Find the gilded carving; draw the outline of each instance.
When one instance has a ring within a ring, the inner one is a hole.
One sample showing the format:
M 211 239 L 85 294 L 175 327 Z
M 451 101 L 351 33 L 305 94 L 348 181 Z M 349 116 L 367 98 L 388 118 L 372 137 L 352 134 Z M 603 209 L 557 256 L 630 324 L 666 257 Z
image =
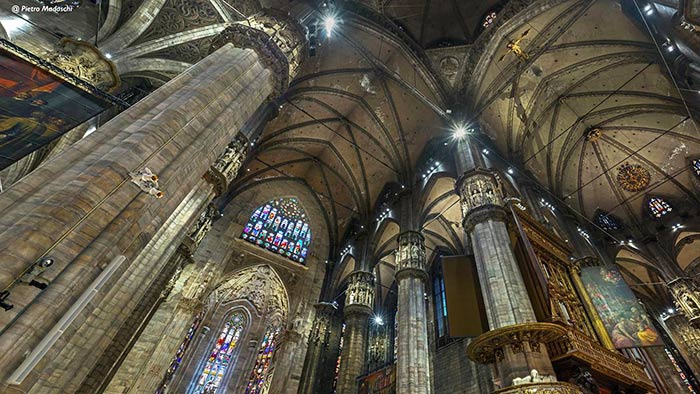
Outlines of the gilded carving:
M 511 386 L 494 392 L 494 394 L 581 394 L 580 390 L 576 385 L 565 382 L 541 382 L 534 383 L 527 383 Z
M 525 350 L 524 345 L 527 343 L 531 350 L 534 342 L 538 344 L 533 347 L 539 348 L 541 343 L 549 343 L 559 339 L 566 334 L 567 329 L 559 325 L 551 323 L 524 323 L 505 327 L 489 331 L 481 335 L 471 342 L 467 349 L 467 355 L 471 360 L 483 364 L 490 364 L 498 362 L 507 349 L 514 353 L 521 353 Z
M 682 311 L 689 321 L 694 326 L 700 326 L 700 287 L 692 278 L 678 278 L 668 283 L 668 286 L 674 298 L 674 302 L 679 310 Z

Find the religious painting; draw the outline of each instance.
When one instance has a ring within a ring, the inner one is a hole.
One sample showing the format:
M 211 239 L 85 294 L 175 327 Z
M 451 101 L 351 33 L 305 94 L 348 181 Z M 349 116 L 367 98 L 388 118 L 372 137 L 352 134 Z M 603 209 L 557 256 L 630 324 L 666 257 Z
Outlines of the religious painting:
M 36 66 L 5 49 L 0 49 L 0 169 L 4 169 L 21 158 L 53 141 L 71 129 L 98 114 L 110 106 L 110 104 Z
M 390 365 L 382 369 L 372 373 L 366 376 L 360 380 L 360 385 L 359 394 L 396 394 L 396 372 L 395 365 Z
M 650 346 L 659 346 L 663 345 L 662 339 L 647 316 L 646 312 L 622 277 L 621 273 L 615 268 L 611 266 L 605 267 L 583 267 L 581 273 L 581 278 L 597 311 L 601 318 L 614 344 L 617 349 Z

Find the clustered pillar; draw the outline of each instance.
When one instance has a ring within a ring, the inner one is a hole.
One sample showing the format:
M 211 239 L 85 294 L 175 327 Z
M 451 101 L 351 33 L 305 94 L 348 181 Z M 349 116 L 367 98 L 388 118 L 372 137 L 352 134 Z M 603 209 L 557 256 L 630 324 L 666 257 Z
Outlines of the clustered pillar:
M 124 261 L 110 277 L 109 288 L 121 289 L 121 293 L 106 297 L 106 292 L 97 293 L 90 308 L 76 317 L 71 326 L 41 357 L 29 376 L 12 382 L 18 390 L 73 391 L 90 370 L 90 363 L 77 363 L 70 360 L 94 360 L 94 354 L 102 352 L 110 341 L 86 342 L 80 333 L 87 330 L 104 331 L 103 339 L 114 336 L 133 305 L 149 287 L 150 274 L 133 275 L 141 270 L 159 271 L 170 259 L 137 258 L 146 247 L 166 245 L 153 237 L 199 185 L 202 177 L 222 152 L 237 155 L 226 147 L 253 113 L 270 98 L 283 93 L 305 53 L 305 38 L 302 26 L 273 16 L 256 16 L 262 20 L 228 27 L 212 42 L 213 53 L 101 127 L 100 131 L 80 141 L 0 195 L 0 249 L 5 257 L 0 273 L 0 283 L 11 284 L 44 255 L 54 258 L 55 263 L 47 275 L 49 287 L 38 295 L 15 291 L 6 299 L 16 307 L 1 317 L 5 337 L 0 374 L 3 381 L 18 368 L 27 352 L 32 351 L 90 284 L 111 261 Z M 234 172 L 231 167 L 215 165 L 208 177 Z M 277 34 L 287 29 L 289 34 Z
M 431 386 L 427 329 L 427 322 L 425 298 L 426 281 L 428 277 L 426 270 L 426 256 L 423 236 L 419 232 L 407 231 L 398 235 L 398 247 L 396 251 L 396 258 L 397 270 L 395 275 L 398 286 L 398 318 L 397 389 L 397 393 L 414 394 L 427 394 L 431 392 Z
M 471 343 L 469 356 L 478 362 L 495 364 L 500 386 L 505 388 L 525 382 L 549 384 L 556 381 L 553 368 L 543 344 L 561 334 L 555 325 L 537 322 L 522 275 L 512 248 L 507 226 L 507 213 L 504 207 L 504 198 L 499 176 L 496 172 L 472 167 L 459 180 L 457 185 L 463 216 L 463 226 L 471 240 L 490 330 Z
M 300 394 L 315 394 L 317 391 L 317 382 L 319 378 L 319 372 L 321 359 L 324 351 L 328 347 L 332 321 L 331 320 L 336 308 L 330 303 L 323 302 L 315 305 L 315 317 L 308 341 L 307 358 L 304 370 L 304 377 L 301 382 Z
M 346 329 L 344 337 L 344 345 L 341 358 L 337 389 L 337 393 L 358 393 L 357 379 L 364 370 L 365 359 L 367 344 L 368 323 L 373 310 L 375 291 L 374 276 L 371 272 L 361 271 L 355 271 L 349 275 L 344 310 Z

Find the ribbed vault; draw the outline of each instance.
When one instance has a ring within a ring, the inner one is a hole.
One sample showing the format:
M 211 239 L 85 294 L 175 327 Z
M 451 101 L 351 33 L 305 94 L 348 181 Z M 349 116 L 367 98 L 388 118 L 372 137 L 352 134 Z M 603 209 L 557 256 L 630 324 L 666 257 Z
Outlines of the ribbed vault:
M 479 73 L 471 79 L 470 90 L 474 94 L 473 107 L 479 117 L 484 131 L 511 160 L 521 164 L 543 184 L 572 207 L 591 219 L 598 209 L 621 217 L 629 227 L 640 227 L 647 214 L 645 202 L 651 196 L 664 196 L 680 206 L 687 201 L 697 202 L 692 190 L 692 176 L 687 160 L 700 154 L 700 132 L 670 78 L 653 42 L 622 10 L 620 2 L 605 0 L 593 1 L 551 1 L 547 7 L 528 9 L 528 14 L 510 20 L 498 33 L 477 67 Z M 619 169 L 626 163 L 640 166 L 651 175 L 648 184 L 635 191 L 627 190 L 618 180 Z M 528 56 L 527 61 L 507 52 L 506 44 L 524 35 L 520 45 Z

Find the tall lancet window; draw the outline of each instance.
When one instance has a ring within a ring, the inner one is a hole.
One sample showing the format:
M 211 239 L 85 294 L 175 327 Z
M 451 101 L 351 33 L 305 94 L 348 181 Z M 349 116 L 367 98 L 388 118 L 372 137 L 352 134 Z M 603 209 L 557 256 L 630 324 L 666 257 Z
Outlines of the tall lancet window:
M 246 321 L 242 312 L 235 312 L 226 322 L 219 335 L 204 364 L 203 369 L 196 383 L 193 394 L 214 394 L 221 385 L 227 371 L 232 363 L 234 352 L 237 348 L 245 327 Z
M 271 201 L 256 209 L 251 216 L 241 235 L 241 238 L 266 249 L 284 256 L 294 261 L 302 263 L 306 260 L 311 240 L 311 232 L 306 214 L 295 198 L 279 198 Z
M 279 329 L 271 327 L 269 327 L 266 332 L 258 352 L 255 365 L 251 373 L 248 385 L 244 394 L 263 394 L 267 393 L 267 389 L 272 376 L 272 361 L 274 354 L 277 338 L 279 334 Z

